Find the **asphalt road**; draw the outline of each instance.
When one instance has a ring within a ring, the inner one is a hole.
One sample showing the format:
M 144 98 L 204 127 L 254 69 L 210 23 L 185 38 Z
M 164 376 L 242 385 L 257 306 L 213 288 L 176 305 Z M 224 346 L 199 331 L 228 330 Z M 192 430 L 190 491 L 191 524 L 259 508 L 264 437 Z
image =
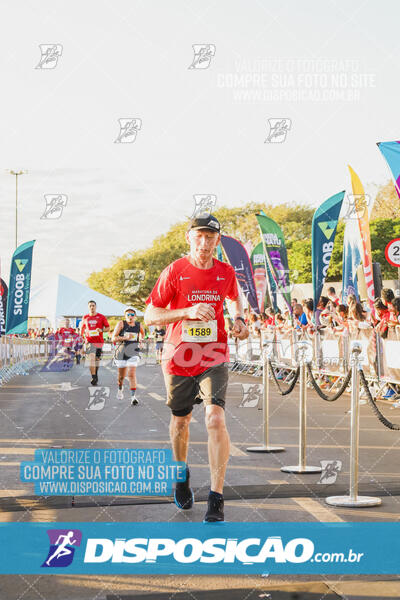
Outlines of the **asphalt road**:
M 200 522 L 204 515 L 209 483 L 206 433 L 202 406 L 196 406 L 193 415 L 189 459 L 196 502 L 191 511 L 179 511 L 170 498 L 143 499 L 139 498 L 77 497 L 73 506 L 71 498 L 36 498 L 33 493 L 33 485 L 20 481 L 19 468 L 21 460 L 32 460 L 36 448 L 168 448 L 169 409 L 165 405 L 165 392 L 161 370 L 157 364 L 138 368 L 138 388 L 139 406 L 131 408 L 127 386 L 124 401 L 117 400 L 116 370 L 111 366 L 101 367 L 99 385 L 104 388 L 96 405 L 91 402 L 88 368 L 76 366 L 70 371 L 58 373 L 36 371 L 25 377 L 18 377 L 0 389 L 0 522 L 34 521 L 145 521 Z M 260 378 L 231 374 L 226 407 L 227 422 L 232 444 L 225 489 L 226 505 L 225 513 L 227 521 L 295 521 L 304 522 L 397 521 L 399 513 L 400 483 L 398 464 L 400 456 L 400 432 L 387 430 L 376 418 L 368 406 L 361 406 L 359 476 L 361 493 L 383 497 L 381 506 L 358 509 L 330 507 L 324 501 L 325 496 L 347 493 L 349 480 L 350 398 L 346 394 L 334 403 L 323 402 L 312 390 L 308 390 L 307 465 L 321 466 L 321 461 L 339 461 L 341 468 L 334 483 L 319 483 L 321 474 L 300 475 L 280 472 L 281 466 L 298 464 L 298 385 L 290 396 L 281 397 L 271 383 L 270 443 L 284 446 L 285 452 L 267 454 L 249 453 L 246 448 L 262 442 L 262 411 L 254 405 L 259 388 L 253 388 L 253 395 L 248 395 L 250 385 L 260 385 Z M 238 589 L 255 590 L 271 594 L 271 598 L 384 598 L 400 596 L 400 584 L 396 577 L 384 578 L 318 577 L 182 577 L 179 581 L 166 576 L 39 576 L 0 576 L 0 597 L 10 599 L 90 599 L 103 600 L 116 594 L 121 598 L 138 597 L 140 593 Z M 400 422 L 400 412 L 382 404 L 382 408 L 388 418 Z

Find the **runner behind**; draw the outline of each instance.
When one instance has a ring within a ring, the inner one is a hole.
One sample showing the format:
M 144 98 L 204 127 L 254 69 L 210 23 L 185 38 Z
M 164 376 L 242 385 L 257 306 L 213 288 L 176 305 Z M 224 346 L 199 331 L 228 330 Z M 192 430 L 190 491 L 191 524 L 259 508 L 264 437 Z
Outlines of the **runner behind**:
M 161 363 L 162 352 L 163 348 L 166 331 L 163 327 L 156 327 L 154 332 L 155 336 L 156 352 L 156 358 L 159 363 Z
M 80 364 L 82 355 L 83 343 L 83 338 L 80 332 L 80 328 L 76 328 L 78 329 L 75 329 L 74 342 L 74 347 L 76 363 L 77 365 Z
M 136 321 L 136 312 L 132 307 L 128 307 L 124 312 L 125 320 L 119 321 L 115 327 L 112 337 L 112 341 L 117 344 L 115 354 L 115 362 L 118 369 L 118 388 L 117 399 L 123 400 L 123 385 L 124 379 L 127 375 L 130 384 L 131 400 L 131 405 L 134 406 L 138 404 L 138 400 L 136 396 L 136 389 L 137 385 L 136 376 L 136 369 L 140 360 L 140 343 L 144 337 L 144 330 L 142 325 Z
M 73 349 L 74 343 L 75 333 L 75 329 L 70 326 L 70 321 L 67 317 L 65 320 L 65 326 L 59 329 L 59 336 L 62 346 L 67 349 L 71 354 Z
M 86 354 L 88 355 L 90 372 L 92 376 L 91 385 L 98 385 L 98 371 L 102 354 L 102 349 L 104 341 L 103 333 L 110 330 L 109 324 L 105 316 L 97 312 L 97 306 L 95 300 L 90 300 L 88 303 L 88 308 L 89 312 L 82 318 L 81 325 L 81 334 L 86 342 Z

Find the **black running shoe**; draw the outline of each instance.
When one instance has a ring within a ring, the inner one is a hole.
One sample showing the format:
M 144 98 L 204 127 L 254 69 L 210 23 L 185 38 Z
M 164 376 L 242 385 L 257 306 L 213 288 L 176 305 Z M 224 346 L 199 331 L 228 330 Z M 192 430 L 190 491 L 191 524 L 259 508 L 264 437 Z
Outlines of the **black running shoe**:
M 134 395 L 131 399 L 131 406 L 135 406 L 139 404 L 138 399 Z
M 209 495 L 208 502 L 208 507 L 203 523 L 213 522 L 224 522 L 224 499 L 213 495 Z
M 192 508 L 194 501 L 194 496 L 189 484 L 190 476 L 189 468 L 186 466 L 186 481 L 182 482 L 177 482 L 175 487 L 174 500 L 177 507 L 181 509 L 186 510 Z
M 93 375 L 91 380 L 91 384 L 92 386 L 96 386 L 98 382 L 98 378 L 97 375 Z

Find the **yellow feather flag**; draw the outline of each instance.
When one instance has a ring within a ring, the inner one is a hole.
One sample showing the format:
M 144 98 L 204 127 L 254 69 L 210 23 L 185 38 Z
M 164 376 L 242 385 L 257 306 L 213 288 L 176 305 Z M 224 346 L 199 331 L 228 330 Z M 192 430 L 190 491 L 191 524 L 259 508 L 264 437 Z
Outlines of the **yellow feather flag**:
M 351 181 L 354 199 L 355 212 L 358 220 L 360 235 L 362 242 L 363 254 L 362 258 L 368 298 L 368 303 L 372 311 L 374 311 L 374 303 L 375 297 L 373 276 L 372 255 L 369 221 L 368 204 L 365 193 L 364 188 L 360 179 L 356 172 L 348 165 L 351 177 Z

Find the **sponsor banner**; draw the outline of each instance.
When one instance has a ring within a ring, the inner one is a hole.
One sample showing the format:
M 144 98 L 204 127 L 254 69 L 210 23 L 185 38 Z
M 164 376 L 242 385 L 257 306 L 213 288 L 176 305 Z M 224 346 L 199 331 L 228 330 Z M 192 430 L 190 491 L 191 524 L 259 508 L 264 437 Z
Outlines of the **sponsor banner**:
M 267 279 L 267 284 L 270 302 L 274 311 L 277 312 L 279 308 L 278 305 L 277 287 L 275 282 L 270 268 L 268 262 L 267 258 L 264 253 L 264 245 L 261 241 L 262 252 L 264 257 L 264 262 L 266 271 Z M 267 216 L 265 212 L 261 209 L 260 214 L 264 216 Z
M 390 169 L 397 193 L 400 199 L 400 141 L 392 141 L 390 142 L 380 142 L 377 144 L 380 151 L 384 157 Z
M 258 314 L 260 313 L 254 280 L 253 271 L 249 256 L 243 244 L 231 237 L 222 235 L 221 238 L 221 243 L 229 262 L 234 269 L 240 287 L 252 310 Z
M 277 293 L 276 286 L 269 267 L 265 257 L 263 244 L 261 241 L 253 250 L 251 254 L 251 261 L 253 269 L 256 290 L 260 311 L 263 312 L 266 306 L 267 298 L 267 289 L 268 289 L 273 309 L 278 310 L 277 297 Z
M 0 277 L 0 337 L 5 334 L 6 326 L 7 302 L 8 292 L 8 288 L 4 280 Z
M 283 234 L 281 229 L 277 223 L 267 216 L 262 214 L 256 215 L 261 232 L 261 236 L 264 247 L 265 256 L 277 289 L 281 293 L 286 305 L 290 312 L 292 312 L 291 299 L 290 283 L 287 252 Z
M 374 314 L 374 305 L 375 295 L 373 275 L 372 254 L 369 223 L 369 211 L 363 186 L 360 179 L 353 169 L 349 165 L 349 169 L 351 176 L 351 180 L 354 197 L 356 211 L 362 245 L 363 257 L 363 265 L 365 280 L 367 291 L 368 303 L 371 310 Z
M 258 304 L 260 312 L 264 311 L 265 302 L 267 286 L 266 272 L 264 252 L 263 246 L 261 241 L 253 250 L 250 256 L 253 272 Z
M 27 333 L 28 317 L 31 279 L 32 257 L 34 240 L 20 245 L 14 252 L 11 263 L 9 290 L 8 299 L 6 325 L 6 334 L 20 334 Z
M 253 245 L 251 241 L 247 241 L 247 242 L 243 244 L 246 251 L 250 257 L 253 249 Z
M 400 549 L 400 523 L 292 523 L 277 523 L 255 522 L 218 524 L 146 522 L 13 523 L 0 523 L 1 551 L 0 574 L 194 574 L 198 575 L 222 574 L 397 574 Z
M 361 261 L 361 256 L 360 247 L 361 243 L 359 229 L 356 219 L 349 218 L 346 223 L 344 232 L 343 253 L 342 282 L 342 303 L 346 304 L 348 296 L 354 294 L 358 298 L 358 288 L 356 275 L 357 269 Z
M 312 224 L 312 273 L 314 304 L 314 311 L 319 301 L 329 266 L 333 250 L 339 216 L 345 192 L 343 191 L 327 199 L 314 213 Z

